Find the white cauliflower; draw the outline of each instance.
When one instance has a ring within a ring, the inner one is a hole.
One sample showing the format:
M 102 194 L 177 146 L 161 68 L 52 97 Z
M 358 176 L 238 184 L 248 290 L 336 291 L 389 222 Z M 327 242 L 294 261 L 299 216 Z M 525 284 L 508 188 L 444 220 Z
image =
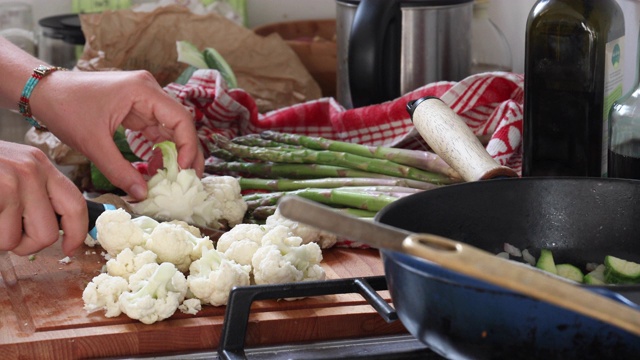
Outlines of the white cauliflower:
M 142 229 L 146 234 L 150 234 L 153 230 L 159 223 L 159 222 L 154 219 L 147 216 L 139 216 L 132 219 L 132 222 Z
M 200 300 L 201 299 L 194 298 L 190 298 L 192 299 L 185 299 L 182 303 L 178 308 L 181 312 L 186 314 L 195 315 L 202 309 L 202 304 Z
M 245 214 L 248 207 L 242 196 L 239 182 L 235 177 L 229 176 L 216 176 L 211 175 L 201 179 L 205 190 L 208 194 L 206 201 L 212 203 L 214 208 L 214 219 L 220 224 L 212 227 L 219 228 L 231 228 L 238 224 L 242 223 Z
M 275 213 L 266 219 L 266 225 L 271 226 L 282 225 L 288 227 L 294 235 L 302 238 L 302 243 L 305 244 L 312 242 L 318 243 L 321 248 L 324 249 L 332 247 L 337 241 L 337 237 L 336 235 L 303 223 L 291 220 L 281 215 L 280 211 L 276 208 Z
M 226 258 L 233 260 L 238 263 L 244 265 L 251 265 L 252 258 L 256 250 L 261 246 L 263 236 L 267 233 L 268 228 L 262 225 L 254 224 L 238 224 L 228 231 L 221 235 L 217 242 L 216 246 L 217 250 L 224 253 Z
M 203 237 L 201 233 L 200 229 L 183 221 L 179 220 L 174 220 L 167 222 L 170 224 L 174 224 L 178 225 L 182 227 L 196 237 L 201 238 Z
M 105 317 L 114 317 L 119 316 L 121 312 L 118 300 L 121 294 L 128 291 L 128 284 L 127 280 L 121 277 L 111 276 L 105 273 L 103 273 L 93 278 L 93 279 L 84 289 L 82 297 L 84 304 L 84 309 L 89 313 L 100 310 L 105 310 Z
M 254 254 L 252 260 L 254 280 L 256 284 L 271 284 L 325 279 L 324 269 L 319 265 L 322 260 L 322 249 L 315 243 L 302 244 L 302 238 L 292 235 L 287 227 L 279 225 L 269 230 L 262 240 L 262 245 Z
M 130 214 L 123 209 L 117 209 L 115 210 L 108 210 L 102 213 L 96 220 L 97 239 L 100 244 L 112 257 L 116 255 L 126 248 L 132 248 L 143 245 L 146 241 L 144 232 L 137 224 L 132 221 Z
M 161 264 L 147 264 L 129 278 L 129 288 L 130 292 L 125 292 L 120 295 L 118 301 L 122 312 L 132 319 L 136 319 L 146 324 L 151 324 L 157 321 L 163 320 L 173 315 L 183 301 L 187 292 L 187 284 L 185 276 L 171 263 L 165 262 Z
M 130 276 L 138 271 L 143 266 L 150 263 L 156 263 L 157 259 L 157 255 L 151 251 L 138 246 L 132 249 L 128 248 L 123 250 L 114 258 L 109 259 L 106 264 L 106 270 L 109 275 L 122 277 L 128 280 Z
M 204 250 L 214 248 L 213 242 L 208 237 L 198 238 L 184 228 L 182 225 L 168 222 L 163 222 L 154 228 L 143 247 L 154 252 L 157 256 L 157 262 L 169 262 L 174 264 L 180 271 L 185 272 L 189 269 L 191 262 L 199 258 Z
M 234 286 L 246 286 L 250 285 L 250 279 L 251 265 L 241 265 L 231 260 L 225 259 L 221 253 L 213 248 L 204 252 L 199 260 L 194 261 L 189 268 L 190 273 L 187 279 L 188 287 L 192 294 L 206 304 L 210 304 L 215 306 L 226 305 L 229 297 L 229 293 Z
M 170 141 L 165 141 L 155 145 L 162 150 L 164 169 L 160 169 L 148 182 L 148 197 L 141 202 L 131 205 L 136 213 L 146 215 L 157 219 L 172 220 L 176 219 L 202 226 L 216 226 L 217 222 L 214 214 L 218 211 L 215 207 L 217 203 L 206 200 L 209 195 L 205 190 L 200 178 L 194 169 L 180 169 L 177 160 L 177 150 L 175 144 Z

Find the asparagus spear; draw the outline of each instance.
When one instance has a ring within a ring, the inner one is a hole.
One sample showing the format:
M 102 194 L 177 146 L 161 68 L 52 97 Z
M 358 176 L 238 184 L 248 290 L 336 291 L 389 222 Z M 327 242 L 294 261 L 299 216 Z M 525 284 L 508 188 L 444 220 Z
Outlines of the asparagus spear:
M 292 145 L 300 145 L 313 150 L 328 150 L 349 153 L 370 158 L 385 159 L 424 170 L 443 174 L 453 178 L 460 178 L 459 174 L 454 170 L 441 158 L 437 154 L 424 150 L 413 150 L 380 146 L 370 146 L 310 136 L 272 131 L 264 131 L 259 135 L 264 139 L 276 142 Z
M 308 179 L 294 180 L 296 179 L 274 179 L 252 178 L 244 178 L 242 177 L 238 179 L 242 190 L 256 190 L 287 191 L 308 188 L 333 188 L 349 186 L 397 186 L 425 190 L 433 189 L 440 186 L 430 183 L 408 179 L 366 178 L 330 178 Z
M 270 216 L 274 214 L 277 208 L 277 205 L 266 205 L 264 206 L 259 206 L 247 213 L 250 219 L 254 220 L 263 221 L 267 219 Z M 350 208 L 337 208 L 336 211 L 344 212 L 350 215 L 362 218 L 373 218 L 376 214 L 376 212 L 366 210 Z
M 275 213 L 277 206 L 278 205 L 267 205 L 265 206 L 259 206 L 252 210 L 251 213 L 253 219 L 260 220 L 266 220 L 267 218 Z
M 225 137 L 218 135 L 214 135 L 214 140 L 217 146 L 228 151 L 241 158 L 274 162 L 297 163 L 310 163 L 340 166 L 393 176 L 428 182 L 441 185 L 454 183 L 456 181 L 447 176 L 442 174 L 430 172 L 405 165 L 400 164 L 387 160 L 365 157 L 348 153 L 324 150 L 298 149 L 287 151 L 278 151 L 270 148 L 252 147 L 235 144 Z
M 301 146 L 294 145 L 281 142 L 274 141 L 267 139 L 261 137 L 260 134 L 249 134 L 240 136 L 231 139 L 232 142 L 240 145 L 253 146 L 263 147 L 282 148 L 301 148 Z
M 401 179 L 401 178 L 380 174 L 337 166 L 314 164 L 299 164 L 264 162 L 247 162 L 236 161 L 232 162 L 220 162 L 205 165 L 205 172 L 213 174 L 228 174 L 239 173 L 267 178 L 294 178 L 298 179 L 339 177 L 342 178 L 355 178 L 359 177 L 366 178 L 378 178 Z
M 318 202 L 333 206 L 348 207 L 376 212 L 399 198 L 411 194 L 409 193 L 397 193 L 391 195 L 380 192 L 374 192 L 350 189 L 351 188 L 338 188 L 334 189 L 306 189 L 284 192 L 277 192 L 262 194 L 253 194 L 243 197 L 247 203 L 250 210 L 254 209 L 260 206 L 265 206 L 276 205 L 279 199 L 286 194 L 292 195 L 296 195 Z

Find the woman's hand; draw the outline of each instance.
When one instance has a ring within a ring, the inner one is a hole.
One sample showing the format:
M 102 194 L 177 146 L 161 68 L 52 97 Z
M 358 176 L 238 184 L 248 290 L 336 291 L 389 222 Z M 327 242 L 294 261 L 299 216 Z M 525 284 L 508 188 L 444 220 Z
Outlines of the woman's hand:
M 144 179 L 121 154 L 113 141 L 113 134 L 120 125 L 132 130 L 140 131 L 146 138 L 155 143 L 167 140 L 175 141 L 178 151 L 178 162 L 182 168 L 193 168 L 201 175 L 204 168 L 204 161 L 191 114 L 177 101 L 173 99 L 160 87 L 151 74 L 145 71 L 86 72 L 75 71 L 56 71 L 47 76 L 34 89 L 30 103 L 34 116 L 48 127 L 61 141 L 86 155 L 114 185 L 124 190 L 136 199 L 145 199 L 147 188 Z
M 0 241 L 0 250 L 11 251 L 19 255 L 32 254 L 56 242 L 59 238 L 59 229 L 56 213 L 61 216 L 61 227 L 64 232 L 62 249 L 68 256 L 82 244 L 87 234 L 88 217 L 85 199 L 72 181 L 57 170 L 43 152 L 34 147 L 8 142 L 0 141 L 0 188 L 2 192 L 0 199 L 0 227 L 2 234 Z

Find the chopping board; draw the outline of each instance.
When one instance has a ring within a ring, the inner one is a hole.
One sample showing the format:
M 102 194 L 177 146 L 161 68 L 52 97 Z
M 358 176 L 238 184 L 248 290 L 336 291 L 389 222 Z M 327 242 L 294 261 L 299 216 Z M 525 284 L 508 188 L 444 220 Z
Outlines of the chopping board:
M 83 308 L 82 291 L 106 262 L 101 254 L 103 248 L 82 246 L 67 264 L 60 262 L 65 256 L 57 242 L 31 259 L 10 254 L 10 265 L 15 269 L 18 280 L 13 283 L 2 280 L 0 284 L 0 359 L 69 359 L 135 356 L 200 351 L 213 351 L 217 349 L 222 331 L 226 306 L 206 306 L 196 315 L 184 314 L 178 311 L 169 319 L 148 326 L 123 315 L 115 318 L 106 318 L 102 311 L 89 314 Z M 246 346 L 250 347 L 302 342 L 364 337 L 408 333 L 399 321 L 388 323 L 358 294 L 341 294 L 315 297 L 292 301 L 278 300 L 261 300 L 253 303 L 246 335 Z M 334 248 L 323 250 L 323 265 L 328 279 L 336 279 L 384 275 L 384 269 L 378 250 Z M 378 292 L 387 302 L 391 302 L 388 290 Z

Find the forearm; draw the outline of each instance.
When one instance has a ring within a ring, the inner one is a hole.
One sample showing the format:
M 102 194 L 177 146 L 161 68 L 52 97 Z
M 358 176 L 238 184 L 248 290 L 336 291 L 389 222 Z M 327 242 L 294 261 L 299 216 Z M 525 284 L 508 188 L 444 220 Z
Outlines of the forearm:
M 0 37 L 0 66 L 0 108 L 17 110 L 17 105 L 24 86 L 36 67 L 42 64 L 47 65 L 46 63 L 38 59 L 23 51 L 13 44 L 4 38 Z

